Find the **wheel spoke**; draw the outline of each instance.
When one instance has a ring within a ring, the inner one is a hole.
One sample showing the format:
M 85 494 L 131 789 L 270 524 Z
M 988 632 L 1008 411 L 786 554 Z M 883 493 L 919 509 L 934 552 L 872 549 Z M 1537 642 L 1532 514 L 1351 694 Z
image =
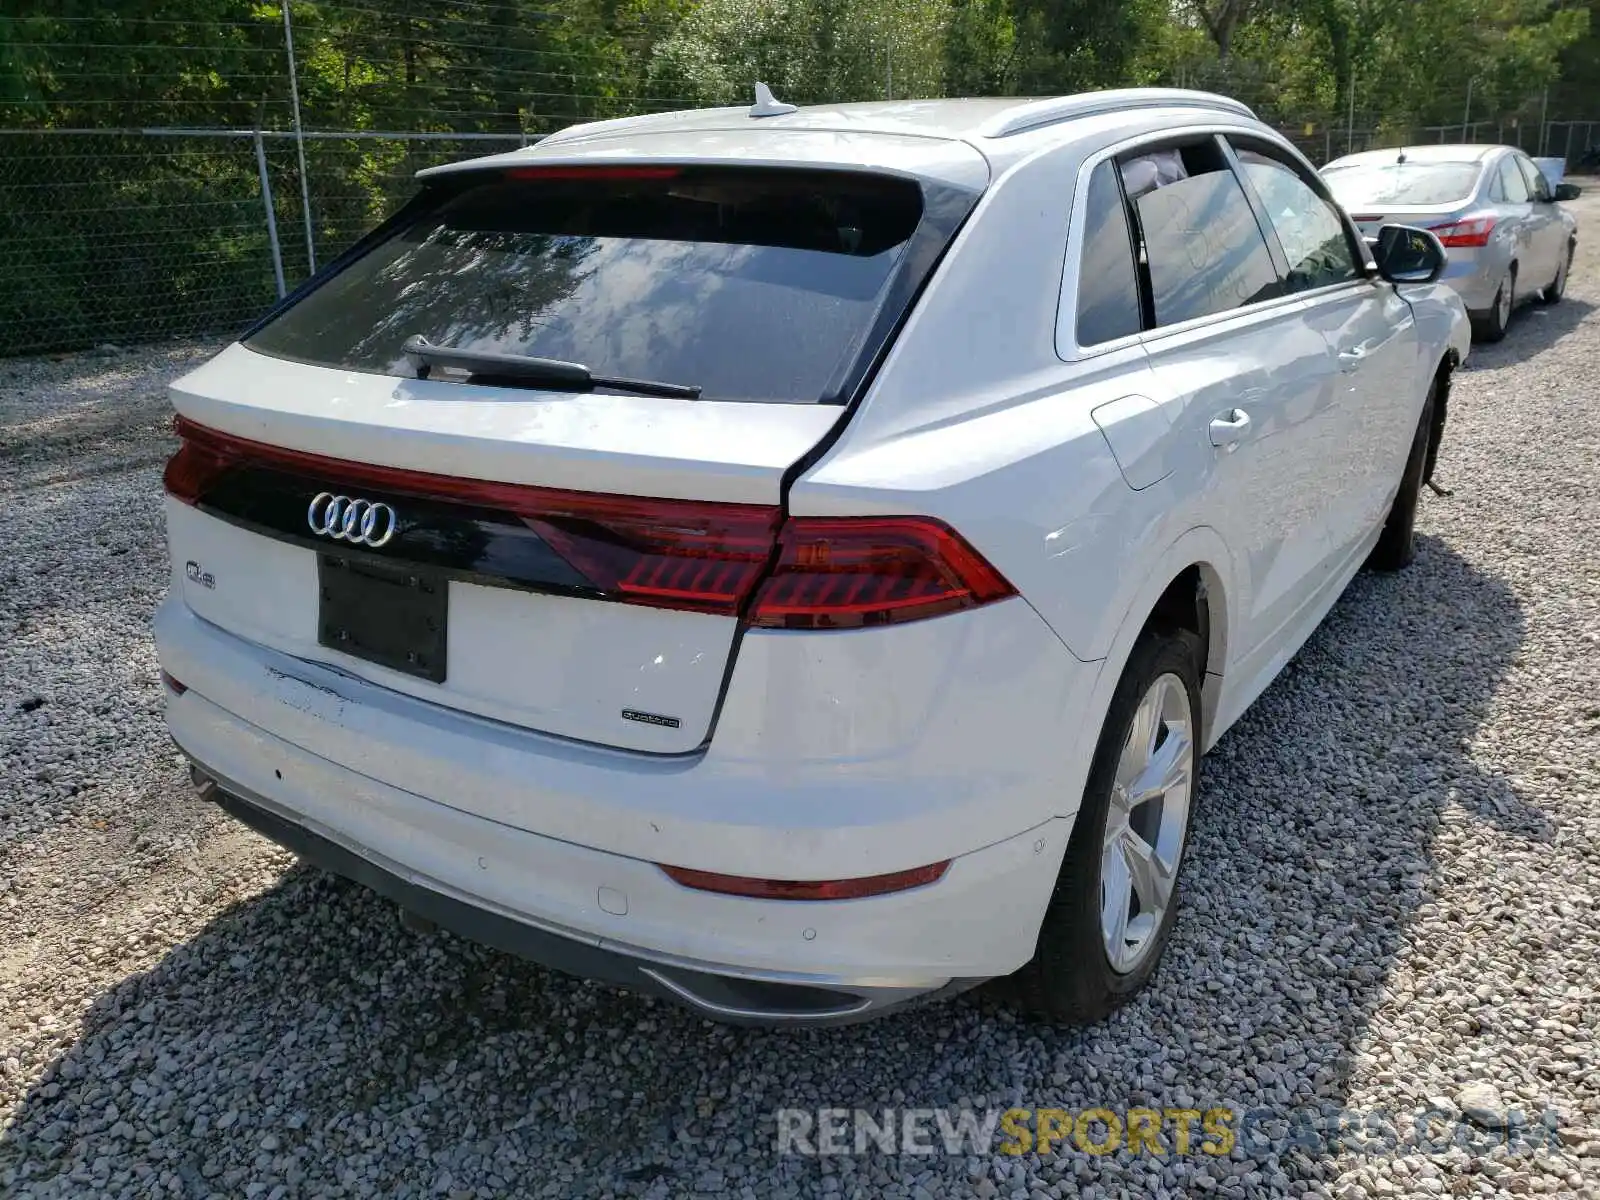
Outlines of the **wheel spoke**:
M 1127 739 L 1118 766 L 1118 781 L 1126 786 L 1142 771 L 1149 762 L 1161 729 L 1161 696 L 1155 688 L 1143 698 L 1135 711 Z
M 1130 808 L 1161 797 L 1187 779 L 1191 764 L 1191 745 L 1186 728 L 1173 724 L 1168 726 L 1167 738 L 1155 751 L 1128 789 Z
M 1120 849 L 1120 840 L 1109 847 L 1102 861 L 1102 886 L 1101 920 L 1103 939 L 1113 966 L 1119 968 L 1126 955 L 1126 939 L 1133 892 L 1133 887 L 1126 858 Z
M 1133 891 L 1139 896 L 1142 910 L 1159 914 L 1164 912 L 1171 895 L 1173 878 L 1169 865 L 1164 862 L 1149 843 L 1130 831 L 1122 838 L 1122 850 Z

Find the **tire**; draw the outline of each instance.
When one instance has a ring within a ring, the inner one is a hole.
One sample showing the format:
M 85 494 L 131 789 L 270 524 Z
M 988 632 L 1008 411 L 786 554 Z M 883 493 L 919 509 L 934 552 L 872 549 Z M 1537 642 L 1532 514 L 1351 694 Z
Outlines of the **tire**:
M 1514 265 L 1502 279 L 1492 304 L 1488 312 L 1472 319 L 1474 339 L 1486 343 L 1496 343 L 1504 338 L 1509 324 L 1514 296 L 1515 270 Z
M 1563 299 L 1576 247 L 1569 242 L 1559 266 L 1555 279 L 1541 291 L 1539 298 L 1540 303 L 1547 306 L 1557 304 Z
M 1434 410 L 1437 398 L 1438 384 L 1436 380 L 1430 385 L 1407 458 L 1398 490 L 1378 540 L 1369 556 L 1368 565 L 1377 571 L 1394 572 L 1409 566 L 1415 557 L 1415 520 L 1429 452 Z
M 1139 639 L 1114 694 L 1093 759 L 1087 785 L 1056 885 L 1043 918 L 1034 958 L 1009 980 L 1015 1001 L 1035 1015 L 1072 1025 L 1100 1021 L 1139 991 L 1155 971 L 1176 919 L 1178 890 L 1199 768 L 1201 644 L 1187 631 L 1147 630 Z M 1143 876 L 1148 881 L 1166 881 L 1166 903 L 1134 914 L 1138 891 L 1129 874 L 1120 876 L 1129 903 L 1124 915 L 1127 935 L 1119 941 L 1101 932 L 1107 905 L 1102 896 L 1104 867 L 1117 854 L 1113 867 L 1134 861 L 1117 847 L 1135 842 L 1154 852 L 1151 860 L 1159 868 Z M 1159 713 L 1185 713 L 1183 728 L 1166 720 L 1151 723 L 1156 736 L 1147 775 L 1184 781 L 1181 798 L 1176 785 L 1159 800 L 1121 807 L 1131 762 L 1125 760 L 1136 718 L 1155 695 Z M 1108 947 L 1116 941 L 1133 960 L 1114 965 Z M 1120 828 L 1124 834 L 1108 849 L 1107 832 Z M 1135 928 L 1141 933 L 1137 950 L 1131 950 Z M 1177 825 L 1175 842 L 1164 817 Z M 1120 799 L 1113 817 L 1113 790 Z

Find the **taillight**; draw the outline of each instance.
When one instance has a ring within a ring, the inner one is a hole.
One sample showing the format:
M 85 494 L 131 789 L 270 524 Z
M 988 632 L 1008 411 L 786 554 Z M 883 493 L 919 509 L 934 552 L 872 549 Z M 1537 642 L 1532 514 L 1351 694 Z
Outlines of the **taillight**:
M 168 492 L 189 505 L 199 504 L 222 477 L 232 470 L 259 467 L 305 478 L 308 497 L 323 489 L 354 496 L 360 488 L 398 505 L 407 497 L 494 509 L 530 527 L 595 590 L 610 599 L 649 606 L 741 617 L 761 627 L 791 629 L 845 629 L 918 620 L 974 607 L 1014 595 L 1016 591 L 973 547 L 942 521 L 927 517 L 847 518 L 792 517 L 785 521 L 777 506 L 641 498 L 484 481 L 335 459 L 233 437 L 180 418 L 175 423 L 183 444 L 167 465 L 164 480 Z M 403 537 L 388 552 L 403 555 Z
M 1486 246 L 1496 223 L 1496 217 L 1492 215 L 1482 215 L 1430 227 L 1430 231 L 1434 233 L 1444 247 L 1481 247 Z
M 176 695 L 182 695 L 188 690 L 187 686 L 170 674 L 164 670 L 160 670 L 160 677 L 164 685 Z
M 750 619 L 756 626 L 792 629 L 838 629 L 905 622 L 966 609 L 1015 595 L 1013 587 L 957 533 L 939 520 L 923 517 L 865 518 L 790 518 L 781 530 L 779 558 L 756 596 Z
M 626 601 L 660 607 L 736 615 L 753 590 L 770 558 L 781 515 L 777 507 L 633 499 L 612 495 L 542 492 L 531 488 L 525 502 L 507 506 L 598 589 Z
M 944 861 L 897 872 L 838 880 L 818 881 L 773 880 L 729 875 L 663 865 L 661 869 L 676 882 L 692 889 L 748 898 L 811 901 L 857 899 L 903 891 L 937 882 L 947 871 L 951 861 Z
M 174 426 L 181 439 L 179 450 L 169 459 L 164 471 L 163 482 L 165 490 L 175 498 L 189 505 L 195 505 L 239 459 L 228 439 L 180 417 L 174 419 Z

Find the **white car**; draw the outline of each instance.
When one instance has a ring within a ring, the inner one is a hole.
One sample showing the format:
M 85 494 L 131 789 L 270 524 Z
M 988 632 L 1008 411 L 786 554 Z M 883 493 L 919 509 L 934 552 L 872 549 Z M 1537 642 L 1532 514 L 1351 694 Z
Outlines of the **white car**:
M 208 796 L 284 845 L 391 898 L 414 916 L 563 969 L 667 995 L 730 1022 L 843 1022 L 1015 973 L 1026 1002 L 1056 1020 L 1097 1020 L 1148 980 L 1171 930 L 1200 757 L 1281 670 L 1361 567 L 1401 568 L 1469 326 L 1435 238 L 1392 226 L 1370 251 L 1304 158 L 1237 102 L 1197 92 L 1138 90 L 1043 100 L 953 100 L 794 109 L 778 102 L 580 125 L 521 151 L 425 171 L 421 196 L 172 391 L 182 443 L 164 475 L 173 582 L 154 621 L 172 732 Z

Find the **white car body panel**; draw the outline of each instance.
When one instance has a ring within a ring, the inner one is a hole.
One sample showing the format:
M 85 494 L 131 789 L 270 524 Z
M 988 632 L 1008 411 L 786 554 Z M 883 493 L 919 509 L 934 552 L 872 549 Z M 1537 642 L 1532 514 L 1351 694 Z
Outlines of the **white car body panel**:
M 823 437 L 842 415 L 836 408 L 818 405 L 725 403 L 599 393 L 580 395 L 494 387 L 382 376 L 285 361 L 235 344 L 173 385 L 170 396 L 178 413 L 226 433 L 324 456 L 467 478 L 636 495 L 743 503 L 777 503 L 782 472 Z
M 1201 744 L 1208 749 L 1299 649 L 1365 559 L 1389 510 L 1430 382 L 1468 353 L 1466 311 L 1444 283 L 1395 288 L 1370 277 L 1153 330 L 1083 352 L 1073 339 L 1083 189 L 1093 164 L 1118 148 L 1178 131 L 1247 133 L 1302 158 L 1239 111 L 1152 98 L 1120 112 L 1089 106 L 1070 120 L 1008 100 L 841 106 L 753 120 L 743 108 L 599 123 L 438 175 L 527 163 L 711 162 L 875 168 L 981 192 L 854 405 L 725 403 L 470 385 L 314 367 L 234 346 L 172 388 L 181 415 L 225 433 L 324 457 L 470 479 L 650 498 L 782 506 L 788 519 L 926 516 L 945 522 L 1014 587 L 1016 596 L 906 624 L 845 630 L 746 628 L 735 618 L 450 581 L 450 675 L 436 684 L 319 645 L 317 545 L 283 541 L 168 498 L 173 585 L 155 623 L 174 737 L 204 770 L 257 806 L 422 889 L 655 968 L 850 991 L 872 1006 L 1017 969 L 1031 957 L 1114 690 L 1147 619 L 1176 579 L 1198 578 L 1209 619 Z M 949 860 L 938 882 L 864 899 L 796 902 L 715 894 L 674 882 L 664 866 L 770 882 L 854 880 Z M 1250 415 L 1249 434 L 1230 450 L 1208 440 L 1213 421 L 1238 408 Z M 618 721 L 624 707 L 674 715 L 677 728 Z M 716 1016 L 759 1016 L 720 1000 L 688 998 Z

